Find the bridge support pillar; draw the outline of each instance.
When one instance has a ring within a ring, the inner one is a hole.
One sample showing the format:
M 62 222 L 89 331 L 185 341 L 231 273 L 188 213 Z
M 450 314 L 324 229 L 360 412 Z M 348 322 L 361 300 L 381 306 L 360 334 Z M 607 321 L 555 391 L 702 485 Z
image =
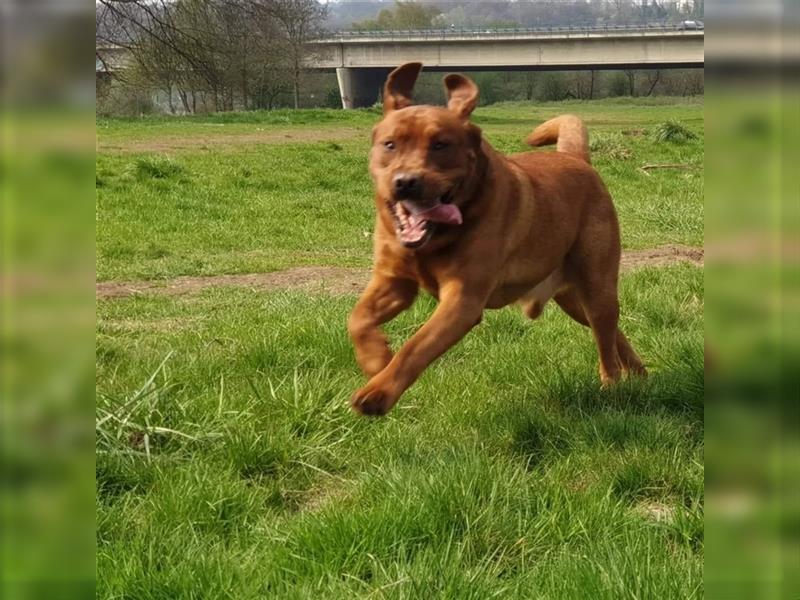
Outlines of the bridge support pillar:
M 389 73 L 389 69 L 361 68 L 337 68 L 336 71 L 343 108 L 348 109 L 370 107 L 377 102 L 380 96 L 380 91 Z

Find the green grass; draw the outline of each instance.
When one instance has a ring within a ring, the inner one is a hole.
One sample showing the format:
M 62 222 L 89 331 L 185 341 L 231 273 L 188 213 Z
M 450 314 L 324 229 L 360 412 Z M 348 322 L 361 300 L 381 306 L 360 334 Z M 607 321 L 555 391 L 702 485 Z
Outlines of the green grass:
M 483 324 L 428 371 L 387 418 L 360 419 L 348 410 L 348 396 L 361 383 L 343 324 L 354 299 L 219 288 L 196 296 L 131 298 L 100 303 L 98 331 L 98 597 L 189 598 L 201 590 L 206 597 L 298 597 L 349 598 L 382 592 L 388 598 L 587 597 L 699 598 L 702 583 L 703 387 L 702 271 L 692 266 L 678 266 L 629 274 L 623 279 L 623 326 L 652 369 L 649 380 L 627 382 L 608 392 L 597 389 L 596 355 L 589 333 L 552 307 L 534 324 L 514 310 L 490 312 Z M 388 327 L 396 340 L 406 337 L 433 308 L 426 298 Z
M 302 264 L 354 266 L 368 266 L 371 255 L 369 237 L 373 223 L 372 190 L 367 171 L 370 126 L 379 118 L 375 110 L 351 111 L 315 110 L 261 112 L 173 119 L 103 120 L 98 129 L 100 148 L 97 160 L 97 266 L 99 279 L 158 279 L 179 275 L 260 272 Z M 504 152 L 525 151 L 522 141 L 535 125 L 561 112 L 571 111 L 585 118 L 593 135 L 594 161 L 616 201 L 626 248 L 646 248 L 668 243 L 701 244 L 703 235 L 702 102 L 624 101 L 571 102 L 535 105 L 512 103 L 477 109 L 475 119 L 495 147 Z M 681 144 L 655 141 L 650 133 L 658 124 L 675 119 L 701 138 Z M 690 169 L 640 171 L 645 163 L 677 163 L 690 165 Z M 173 172 L 142 170 L 141 165 L 163 164 L 167 156 Z M 615 141 L 612 148 L 595 140 L 611 136 Z
M 513 308 L 487 312 L 483 323 L 425 372 L 388 417 L 368 420 L 349 411 L 349 395 L 363 384 L 344 325 L 356 297 L 219 287 L 181 296 L 149 294 L 97 301 L 97 597 L 142 599 L 249 598 L 556 598 L 699 598 L 703 596 L 703 271 L 691 265 L 630 271 L 622 276 L 622 327 L 651 370 L 651 376 L 602 391 L 598 385 L 596 350 L 589 333 L 551 305 L 535 323 Z M 190 136 L 216 120 L 242 130 L 284 116 L 272 113 L 101 122 L 98 162 L 98 274 L 101 279 L 169 278 L 179 274 L 249 272 L 306 264 L 368 266 L 370 258 L 371 191 L 366 172 L 367 139 L 374 112 L 284 113 L 294 123 L 278 131 L 343 133 L 325 141 L 250 143 L 147 152 L 125 150 L 122 146 L 168 135 Z M 497 148 L 514 152 L 534 124 L 565 109 L 585 116 L 590 123 L 595 161 L 616 197 L 628 248 L 668 243 L 702 243 L 702 171 L 642 173 L 642 163 L 702 163 L 702 141 L 655 143 L 650 130 L 674 117 L 702 137 L 702 105 L 649 100 L 528 106 L 502 105 L 480 110 L 476 118 Z M 386 328 L 396 347 L 433 311 L 433 300 L 424 297 Z M 103 149 L 106 138 L 120 147 Z

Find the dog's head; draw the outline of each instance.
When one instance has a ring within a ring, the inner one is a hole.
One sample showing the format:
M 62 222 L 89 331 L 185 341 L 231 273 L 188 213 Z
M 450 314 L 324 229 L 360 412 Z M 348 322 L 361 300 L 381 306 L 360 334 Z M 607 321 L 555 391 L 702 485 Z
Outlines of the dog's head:
M 477 104 L 478 88 L 471 80 L 460 75 L 448 75 L 444 80 L 448 100 L 447 107 L 413 106 L 411 96 L 413 86 L 422 67 L 421 63 L 407 63 L 394 70 L 386 81 L 383 98 L 384 117 L 373 129 L 373 144 L 370 159 L 370 171 L 375 183 L 380 210 L 387 210 L 401 243 L 408 248 L 420 248 L 431 238 L 437 226 L 458 226 L 461 222 L 461 209 L 467 180 L 473 175 L 481 141 L 480 129 L 469 122 L 469 116 Z

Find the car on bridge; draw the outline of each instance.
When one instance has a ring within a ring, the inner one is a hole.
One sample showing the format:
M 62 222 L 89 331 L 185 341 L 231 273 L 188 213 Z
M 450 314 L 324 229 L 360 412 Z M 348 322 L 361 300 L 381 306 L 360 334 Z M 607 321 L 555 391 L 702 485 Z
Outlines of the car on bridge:
M 688 30 L 704 30 L 704 25 L 703 21 L 693 20 L 685 20 L 679 24 L 678 29 L 683 31 Z

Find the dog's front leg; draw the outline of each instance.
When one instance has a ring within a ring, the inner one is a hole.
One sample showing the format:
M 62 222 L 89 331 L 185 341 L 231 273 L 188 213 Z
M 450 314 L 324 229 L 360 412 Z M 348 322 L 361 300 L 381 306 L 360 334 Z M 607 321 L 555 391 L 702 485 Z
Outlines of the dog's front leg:
M 441 294 L 440 303 L 429 320 L 408 340 L 384 369 L 373 377 L 364 387 L 355 393 L 352 399 L 352 407 L 362 414 L 373 415 L 383 415 L 391 409 L 405 390 L 412 385 L 428 365 L 459 341 L 476 325 L 480 322 L 485 302 L 485 298 L 464 294 L 461 285 L 449 290 L 443 289 Z
M 412 280 L 386 277 L 375 273 L 348 319 L 348 330 L 354 346 L 357 361 L 362 370 L 367 376 L 372 377 L 386 367 L 393 358 L 385 336 L 379 326 L 389 321 L 412 304 L 418 292 L 418 284 Z

